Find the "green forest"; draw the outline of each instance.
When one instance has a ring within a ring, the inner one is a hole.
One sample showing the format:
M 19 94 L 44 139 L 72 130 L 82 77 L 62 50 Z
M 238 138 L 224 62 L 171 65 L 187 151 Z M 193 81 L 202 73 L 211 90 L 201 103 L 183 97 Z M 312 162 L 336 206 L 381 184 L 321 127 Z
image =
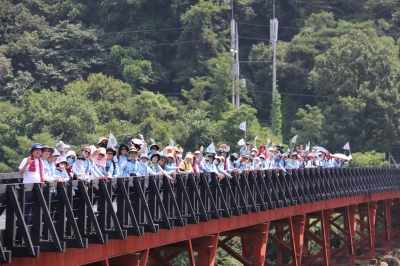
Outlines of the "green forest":
M 272 105 L 272 53 L 270 47 L 269 21 L 273 16 L 273 0 L 219 0 L 146 0 L 0 0 L 0 172 L 15 170 L 33 142 L 39 142 L 52 146 L 60 139 L 76 148 L 95 143 L 99 136 L 108 135 L 111 130 L 120 143 L 127 142 L 140 131 L 148 140 L 151 136 L 158 144 L 167 145 L 171 137 L 188 152 L 202 145 L 226 143 L 237 150 L 237 141 L 245 136 L 237 126 L 246 119 L 248 127 L 247 139 L 259 136 L 259 142 L 269 138 L 276 143 L 287 143 L 297 133 L 299 143 L 319 144 L 333 151 L 341 151 L 342 146 L 349 141 L 354 152 L 371 151 L 388 152 L 399 145 L 400 116 L 399 91 L 400 1 L 393 0 L 276 0 L 276 17 L 279 21 L 279 32 L 277 48 L 277 95 Z M 235 109 L 230 101 L 232 92 L 233 60 L 230 54 L 230 24 L 232 14 L 238 25 L 241 78 L 246 79 L 246 88 L 240 88 L 241 107 Z

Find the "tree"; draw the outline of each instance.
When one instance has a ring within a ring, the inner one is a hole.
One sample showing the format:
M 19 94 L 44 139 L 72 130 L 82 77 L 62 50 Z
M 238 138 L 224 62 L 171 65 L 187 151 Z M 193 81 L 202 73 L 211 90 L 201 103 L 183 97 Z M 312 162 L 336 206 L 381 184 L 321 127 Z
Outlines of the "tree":
M 365 167 L 372 168 L 383 167 L 387 167 L 389 161 L 385 161 L 385 153 L 381 153 L 374 151 L 376 150 L 371 150 L 373 151 L 362 153 L 363 152 L 353 153 L 352 155 L 352 159 L 353 157 L 351 164 L 352 167 Z
M 230 81 L 233 74 L 229 67 L 233 64 L 232 59 L 228 53 L 221 53 L 218 57 L 208 60 L 206 64 L 208 72 L 207 75 L 190 79 L 190 82 L 193 87 L 190 92 L 184 91 L 184 97 L 188 99 L 189 108 L 196 109 L 198 108 L 210 113 L 212 118 L 216 120 L 221 119 L 221 114 L 229 109 L 231 104 L 228 99 L 232 94 L 232 86 L 239 84 L 234 84 Z M 241 97 L 246 97 L 246 92 L 244 88 L 240 88 Z M 208 91 L 211 94 L 207 94 Z
M 215 58 L 220 53 L 227 50 L 228 39 L 224 36 L 229 32 L 226 28 L 218 25 L 225 22 L 221 17 L 221 12 L 228 9 L 226 6 L 223 6 L 212 0 L 201 0 L 195 5 L 191 6 L 189 10 L 180 17 L 184 28 L 179 38 L 177 52 L 174 64 L 176 71 L 175 83 L 183 88 L 187 87 L 190 79 L 197 76 L 203 76 L 206 72 L 207 68 L 205 62 L 212 58 Z M 192 44 L 196 41 L 196 45 Z
M 276 89 L 275 93 L 275 97 L 272 101 L 271 108 L 271 117 L 270 119 L 272 123 L 271 122 L 271 127 L 272 131 L 275 136 L 281 136 L 282 130 L 282 121 L 281 102 L 281 97 L 277 89 Z
M 323 111 L 326 121 L 325 133 L 330 145 L 343 145 L 336 142 L 341 143 L 351 141 L 356 149 L 363 150 L 378 148 L 383 151 L 389 151 L 391 146 L 397 142 L 399 131 L 400 113 L 396 110 L 400 102 L 399 91 L 399 79 L 400 67 L 398 59 L 398 49 L 391 38 L 387 37 L 378 38 L 374 30 L 370 30 L 368 34 L 360 30 L 354 30 L 347 34 L 333 40 L 332 46 L 323 54 L 316 57 L 315 66 L 311 73 L 314 87 L 316 94 L 325 97 L 325 101 L 320 102 L 319 106 Z
M 135 50 L 131 48 L 127 49 L 122 48 L 122 47 L 118 45 L 112 47 L 111 54 L 111 61 L 112 65 L 116 68 L 119 74 L 117 76 L 122 77 L 124 81 L 131 85 L 135 90 L 142 89 L 144 85 L 153 83 L 157 80 L 152 70 L 152 65 L 150 61 L 146 60 L 141 60 L 139 56 Z
M 306 105 L 306 109 L 299 108 L 297 114 L 296 113 L 297 118 L 294 122 L 296 127 L 292 127 L 292 134 L 298 134 L 298 139 L 299 143 L 306 143 L 310 140 L 311 145 L 324 145 L 324 143 L 321 143 L 324 129 L 323 128 L 324 120 L 324 116 L 318 106 L 314 106 Z

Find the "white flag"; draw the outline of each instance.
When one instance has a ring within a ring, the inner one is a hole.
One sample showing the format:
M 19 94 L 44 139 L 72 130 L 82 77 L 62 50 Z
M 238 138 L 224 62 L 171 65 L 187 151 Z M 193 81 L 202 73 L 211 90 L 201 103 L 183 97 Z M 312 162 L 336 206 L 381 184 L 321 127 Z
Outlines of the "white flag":
M 243 138 L 238 142 L 238 145 L 242 146 L 245 145 L 245 142 Z
M 298 135 L 295 135 L 291 140 L 292 143 L 296 143 Z
M 172 138 L 171 137 L 169 144 L 169 146 L 173 147 L 174 146 L 174 142 Z
M 348 157 L 349 160 L 352 160 L 352 156 L 351 153 Z
M 350 150 L 350 147 L 349 142 L 345 144 L 342 149 L 346 150 Z
M 242 122 L 238 127 L 240 129 L 244 131 L 246 131 L 246 121 Z
M 117 141 L 114 135 L 110 132 L 109 136 L 108 137 L 108 141 L 107 148 L 112 148 L 117 146 Z
M 206 152 L 212 153 L 216 153 L 214 143 L 213 142 L 206 148 Z

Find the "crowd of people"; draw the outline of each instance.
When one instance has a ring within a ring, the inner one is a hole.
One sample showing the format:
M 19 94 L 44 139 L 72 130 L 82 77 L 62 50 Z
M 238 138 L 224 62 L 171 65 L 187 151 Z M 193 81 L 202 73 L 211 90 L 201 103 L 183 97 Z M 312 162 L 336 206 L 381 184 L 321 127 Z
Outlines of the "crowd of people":
M 288 169 L 322 167 L 333 167 L 337 168 L 346 166 L 349 162 L 344 158 L 340 158 L 333 156 L 323 149 L 319 150 L 303 150 L 302 144 L 291 151 L 283 152 L 283 145 L 261 144 L 257 147 L 257 136 L 254 140 L 253 147 L 248 141 L 243 145 L 238 153 L 232 153 L 229 145 L 223 144 L 213 153 L 204 154 L 203 146 L 196 151 L 187 153 L 183 157 L 183 149 L 175 146 L 168 146 L 162 149 L 151 138 L 148 145 L 144 140 L 143 135 L 139 134 L 139 138 L 132 139 L 130 144 L 122 144 L 116 149 L 110 146 L 106 137 L 100 137 L 96 146 L 92 145 L 85 147 L 78 153 L 70 149 L 70 146 L 61 141 L 57 143 L 55 148 L 37 143 L 32 145 L 29 157 L 23 159 L 19 167 L 24 183 L 53 182 L 62 182 L 72 179 L 83 179 L 81 180 L 134 176 L 161 175 L 167 176 L 171 182 L 174 182 L 174 174 L 183 172 L 190 173 L 216 173 L 219 178 L 231 177 L 232 172 L 239 172 L 251 170 L 280 169 L 284 170 Z

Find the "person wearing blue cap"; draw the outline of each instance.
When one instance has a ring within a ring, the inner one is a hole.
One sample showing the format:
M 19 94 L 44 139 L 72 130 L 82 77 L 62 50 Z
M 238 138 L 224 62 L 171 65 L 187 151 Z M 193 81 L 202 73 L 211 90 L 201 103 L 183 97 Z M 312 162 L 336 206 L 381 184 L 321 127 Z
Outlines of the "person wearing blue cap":
M 47 181 L 44 174 L 44 164 L 40 157 L 44 151 L 43 147 L 40 143 L 36 143 L 32 145 L 30 152 L 30 156 L 23 159 L 19 166 L 19 172 L 23 177 L 23 183 L 39 183 Z M 25 191 L 25 203 L 29 203 L 25 205 L 25 221 L 27 225 L 31 224 L 33 215 L 32 210 L 32 204 L 29 204 L 32 202 L 34 195 L 34 191 Z
M 19 172 L 23 177 L 23 183 L 38 183 L 48 181 L 45 179 L 44 172 L 44 166 L 43 162 L 40 158 L 44 150 L 43 146 L 39 143 L 36 143 L 32 145 L 30 152 L 30 156 L 26 158 L 23 159 L 19 166 Z

